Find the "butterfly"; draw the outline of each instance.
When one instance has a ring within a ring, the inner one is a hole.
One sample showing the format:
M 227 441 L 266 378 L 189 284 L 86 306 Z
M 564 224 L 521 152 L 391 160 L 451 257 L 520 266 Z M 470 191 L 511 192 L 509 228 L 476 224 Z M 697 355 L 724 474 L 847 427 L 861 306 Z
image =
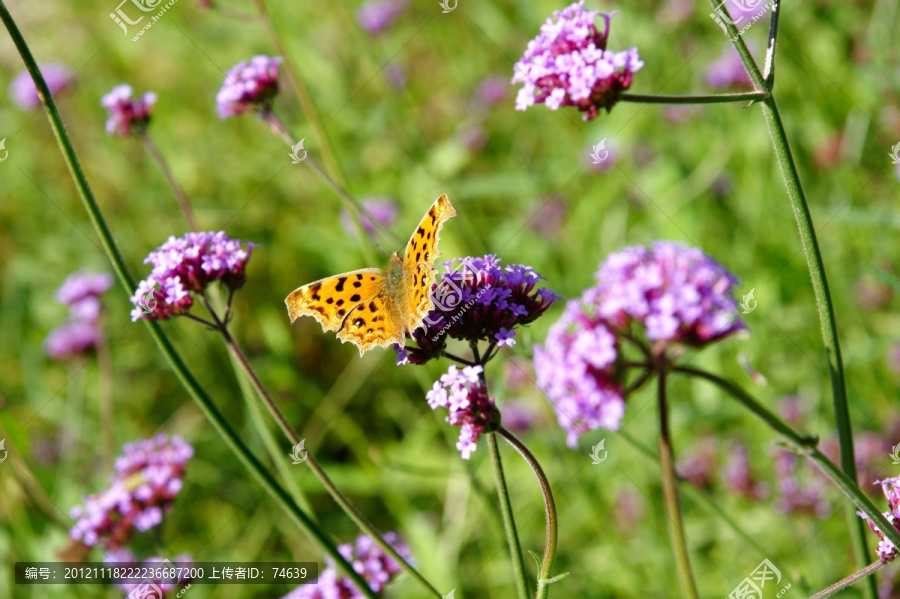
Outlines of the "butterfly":
M 430 292 L 435 279 L 434 261 L 441 254 L 438 250 L 439 233 L 445 221 L 457 214 L 444 193 L 435 201 L 411 237 L 402 256 L 395 252 L 390 258 L 387 271 L 375 268 L 367 268 L 325 278 L 305 285 L 292 292 L 285 300 L 291 322 L 302 316 L 312 316 L 322 325 L 323 331 L 335 331 L 343 343 L 349 341 L 357 346 L 361 355 L 376 347 L 389 347 L 394 344 L 403 344 L 407 333 L 412 333 L 435 306 Z

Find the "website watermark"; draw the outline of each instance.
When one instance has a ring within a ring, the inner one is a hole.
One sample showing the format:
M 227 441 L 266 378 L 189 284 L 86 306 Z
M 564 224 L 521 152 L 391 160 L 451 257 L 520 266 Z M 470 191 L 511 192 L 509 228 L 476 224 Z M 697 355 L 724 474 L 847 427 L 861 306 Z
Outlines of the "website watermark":
M 462 262 L 455 270 L 441 273 L 440 281 L 435 285 L 430 294 L 433 309 L 444 313 L 454 312 L 452 316 L 445 314 L 439 314 L 435 315 L 430 312 L 425 315 L 419 326 L 425 330 L 430 326 L 439 325 L 443 318 L 444 326 L 432 337 L 432 341 L 437 341 L 448 331 L 452 324 L 460 320 L 467 311 L 491 288 L 490 284 L 480 287 L 477 293 L 463 304 L 465 293 L 462 286 L 471 285 L 478 287 L 483 283 L 486 276 L 485 272 L 470 268 L 466 262 Z
M 734 41 L 741 36 L 755 23 L 764 17 L 766 13 L 773 9 L 774 4 L 773 0 L 767 0 L 764 4 L 763 0 L 725 0 L 713 8 L 713 12 L 708 15 L 722 30 L 728 36 L 727 24 L 731 24 L 738 28 L 737 36 L 730 38 Z M 737 15 L 732 19 L 731 14 Z
M 782 577 L 780 570 L 773 565 L 768 559 L 764 559 L 753 571 L 749 576 L 744 578 L 732 592 L 728 595 L 728 599 L 763 599 L 764 595 L 764 589 L 767 582 L 772 582 L 770 587 L 776 587 L 780 584 Z M 780 599 L 792 587 L 790 582 L 775 594 L 776 599 Z
M 141 24 L 145 18 L 149 19 L 131 39 L 134 43 L 161 18 L 178 0 L 170 0 L 166 3 L 162 4 L 163 0 L 123 0 L 109 16 L 122 29 L 125 36 L 129 36 L 129 30 L 128 26 L 137 26 Z M 136 14 L 140 15 L 135 19 L 133 19 L 122 7 L 130 2 L 140 11 L 144 13 L 157 12 L 153 15 L 142 15 L 130 9 L 132 15 Z

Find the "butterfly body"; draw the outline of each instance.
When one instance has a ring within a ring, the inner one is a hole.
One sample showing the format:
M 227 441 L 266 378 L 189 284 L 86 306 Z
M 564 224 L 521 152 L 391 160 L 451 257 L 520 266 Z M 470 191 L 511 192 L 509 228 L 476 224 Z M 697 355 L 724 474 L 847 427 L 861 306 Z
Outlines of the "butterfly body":
M 445 194 L 436 200 L 408 242 L 403 257 L 395 252 L 390 258 L 387 271 L 374 268 L 363 269 L 319 280 L 299 288 L 290 294 L 285 300 L 292 323 L 300 316 L 313 316 L 322 326 L 324 331 L 335 331 L 342 342 L 350 341 L 359 347 L 360 355 L 375 347 L 389 347 L 395 343 L 402 344 L 407 334 L 412 332 L 434 306 L 430 296 L 431 287 L 435 277 L 434 261 L 440 254 L 437 248 L 438 234 L 445 220 L 456 214 Z

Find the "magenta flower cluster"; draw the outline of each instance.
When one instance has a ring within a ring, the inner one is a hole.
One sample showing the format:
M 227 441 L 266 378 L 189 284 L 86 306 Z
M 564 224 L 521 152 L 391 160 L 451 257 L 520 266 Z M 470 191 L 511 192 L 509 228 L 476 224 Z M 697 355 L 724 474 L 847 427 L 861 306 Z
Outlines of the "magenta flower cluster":
M 109 289 L 113 283 L 112 275 L 108 273 L 96 273 L 78 272 L 69 276 L 56 293 L 57 300 L 69 308 L 70 320 L 49 333 L 44 343 L 45 353 L 52 359 L 63 360 L 95 349 L 99 344 L 102 336 L 98 322 L 101 312 L 101 305 L 99 297 Z
M 30 110 L 41 106 L 41 101 L 30 73 L 26 70 L 19 73 L 12 81 L 9 88 L 9 93 L 14 103 L 22 110 Z M 69 85 L 73 76 L 70 70 L 65 65 L 53 63 L 39 66 L 42 75 L 52 95 L 55 96 Z
M 516 264 L 504 265 L 495 255 L 487 255 L 481 258 L 468 257 L 444 263 L 445 271 L 432 289 L 432 298 L 436 306 L 424 319 L 422 325 L 411 335 L 417 346 L 394 347 L 398 357 L 398 364 L 421 364 L 442 356 L 449 338 L 471 342 L 485 341 L 500 346 L 511 346 L 515 344 L 515 328 L 535 321 L 560 297 L 550 289 L 539 285 L 544 278 L 530 267 Z
M 220 119 L 237 116 L 249 112 L 259 111 L 264 114 L 270 111 L 272 103 L 279 90 L 279 66 L 284 60 L 280 57 L 271 57 L 263 55 L 256 55 L 249 62 L 241 61 L 229 70 L 216 98 L 217 109 Z
M 143 319 L 157 320 L 168 319 L 187 312 L 193 304 L 193 293 L 203 292 L 212 282 L 219 281 L 231 291 L 240 287 L 245 283 L 245 269 L 250 257 L 253 244 L 245 244 L 238 240 L 227 237 L 223 231 L 215 232 L 192 232 L 178 238 L 172 236 L 155 251 L 150 253 L 144 262 L 153 266 L 150 276 L 140 282 L 131 300 L 135 307 L 131 313 L 132 321 Z
M 877 482 L 876 484 L 880 484 L 883 492 L 891 509 L 883 514 L 888 521 L 897 529 L 900 530 L 900 477 L 892 477 Z M 897 557 L 900 552 L 896 546 L 889 540 L 884 535 L 880 529 L 862 512 L 857 512 L 857 515 L 866 520 L 871 530 L 879 537 L 880 541 L 878 548 L 878 554 L 881 559 L 885 561 L 890 561 Z
M 107 553 L 104 557 L 104 563 L 111 566 L 126 564 L 135 568 L 147 568 L 174 567 L 189 569 L 193 563 L 193 557 L 189 554 L 178 554 L 170 562 L 172 566 L 165 564 L 166 560 L 159 557 L 152 557 L 142 560 L 138 559 L 130 549 L 122 548 Z M 116 587 L 129 594 L 126 599 L 140 598 L 153 599 L 162 599 L 173 594 L 179 584 L 190 582 L 191 578 L 183 577 L 177 581 L 171 580 L 151 579 L 138 584 L 133 583 L 117 582 Z M 141 594 L 143 587 L 149 590 L 155 587 L 160 592 Z M 131 595 L 137 590 L 137 594 Z
M 610 110 L 632 83 L 633 74 L 644 66 L 635 47 L 617 53 L 606 49 L 611 15 L 584 9 L 582 0 L 554 13 L 541 28 L 540 34 L 529 43 L 523 57 L 515 64 L 512 82 L 524 84 L 517 94 L 516 110 L 525 110 L 536 103 L 544 103 L 551 111 L 563 106 L 574 106 L 584 113 L 583 119 L 588 121 L 596 117 L 602 109 Z M 604 32 L 599 32 L 594 20 L 599 13 L 604 21 Z
M 376 35 L 381 33 L 398 19 L 408 8 L 408 0 L 371 0 L 361 5 L 357 11 L 356 16 L 359 25 L 370 34 Z
M 148 92 L 137 98 L 132 98 L 133 91 L 130 85 L 120 84 L 102 98 L 101 104 L 110 111 L 106 124 L 106 131 L 110 135 L 126 136 L 132 134 L 139 134 L 143 132 L 150 120 L 153 107 L 157 99 L 156 93 Z
M 426 395 L 429 406 L 433 409 L 444 407 L 450 410 L 446 420 L 451 425 L 461 427 L 456 447 L 460 451 L 462 459 L 468 459 L 475 450 L 480 434 L 496 430 L 500 424 L 500 413 L 488 394 L 486 386 L 480 376 L 483 371 L 482 366 L 468 366 L 459 371 L 455 365 L 451 365 L 447 373 L 441 376 Z
M 366 581 L 373 592 L 380 595 L 387 584 L 401 572 L 400 566 L 379 547 L 371 537 L 360 535 L 353 544 L 345 544 L 338 547 L 339 552 Z M 341 576 L 332 563 L 319 574 L 318 583 L 299 586 L 281 599 L 361 599 L 365 597 L 348 579 Z M 388 532 L 383 537 L 398 553 L 407 554 L 409 550 L 396 533 Z
M 110 484 L 107 489 L 85 498 L 84 505 L 74 506 L 69 515 L 77 521 L 69 533 L 71 538 L 89 547 L 101 544 L 109 549 L 119 549 L 130 540 L 135 531 L 145 531 L 161 523 L 164 511 L 171 509 L 173 501 L 182 488 L 185 464 L 193 454 L 193 448 L 180 437 L 161 434 L 151 439 L 143 440 L 123 446 L 123 453 L 115 462 L 115 472 L 110 478 Z
M 554 405 L 560 425 L 567 433 L 567 442 L 573 447 L 581 433 L 598 428 L 617 430 L 624 412 L 623 371 L 619 362 L 622 341 L 638 332 L 653 344 L 654 350 L 661 353 L 672 343 L 699 347 L 743 329 L 732 293 L 737 281 L 727 270 L 700 250 L 661 240 L 650 247 L 633 246 L 610 255 L 597 273 L 598 284 L 587 289 L 579 300 L 570 300 L 560 321 L 551 328 L 544 346 L 534 348 L 537 383 Z

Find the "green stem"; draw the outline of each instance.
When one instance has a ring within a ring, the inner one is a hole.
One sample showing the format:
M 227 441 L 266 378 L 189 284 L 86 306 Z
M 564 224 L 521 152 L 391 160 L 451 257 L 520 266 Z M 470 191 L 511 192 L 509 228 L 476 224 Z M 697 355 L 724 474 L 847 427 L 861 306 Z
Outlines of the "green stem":
M 726 18 L 722 20 L 726 27 L 729 36 L 735 47 L 756 90 L 761 91 L 768 91 L 764 78 L 753 58 L 743 39 L 739 33 L 735 25 L 731 20 Z M 718 0 L 710 0 L 713 7 L 714 11 L 718 11 L 721 4 Z
M 785 438 L 797 452 L 806 456 L 827 476 L 856 507 L 870 519 L 894 545 L 900 547 L 900 532 L 890 524 L 883 514 L 871 501 L 858 486 L 855 481 L 851 479 L 828 458 L 817 449 L 818 437 L 802 436 L 755 398 L 734 382 L 703 370 L 687 366 L 675 366 L 671 371 L 704 379 L 718 386 L 751 411 L 771 428 Z
M 863 579 L 869 577 L 889 563 L 880 560 L 871 564 L 852 575 L 832 585 L 810 597 L 810 599 L 824 599 L 831 596 Z
M 744 92 L 706 95 L 648 95 L 625 93 L 621 95 L 620 100 L 625 102 L 659 104 L 705 104 L 747 102 L 757 102 L 765 100 L 769 95 L 763 91 Z
M 144 320 L 148 330 L 182 384 L 199 406 L 218 433 L 251 474 L 307 536 L 326 554 L 334 560 L 338 568 L 370 599 L 378 599 L 364 580 L 343 557 L 325 533 L 298 507 L 241 440 L 218 410 L 212 400 L 187 367 L 157 321 Z M 49 122 L 76 187 L 105 251 L 120 282 L 129 295 L 134 291 L 135 284 L 98 205 L 47 85 L 33 56 L 3 0 L 0 0 L 0 16 L 35 83 L 38 94 L 45 108 Z
M 665 383 L 666 383 L 666 368 L 660 368 L 658 374 L 658 404 L 660 432 L 658 446 L 664 502 L 672 548 L 682 588 L 682 595 L 687 598 L 695 599 L 699 598 L 691 567 L 679 500 L 677 476 L 674 453 L 669 430 Z
M 518 599 L 528 599 L 528 589 L 522 552 L 517 530 L 515 524 L 512 507 L 495 432 L 487 434 L 487 440 L 501 511 L 502 518 L 512 561 L 517 591 Z
M 375 527 L 356 507 L 333 482 L 309 450 L 306 449 L 307 457 L 305 461 L 335 501 L 359 528 L 367 534 L 411 576 L 433 596 L 440 598 L 441 594 L 432 585 L 410 562 L 408 558 L 402 555 L 384 539 L 382 535 Z M 294 446 L 303 441 L 288 422 L 270 394 L 261 381 L 247 358 L 226 327 L 209 304 L 208 309 L 230 351 L 248 377 L 252 385 L 275 421 Z M 208 305 L 208 299 L 203 299 Z
M 822 258 L 809 209 L 774 96 L 770 97 L 761 106 L 768 125 L 776 155 L 780 165 L 799 231 L 814 289 L 831 382 L 834 416 L 836 423 L 840 448 L 840 460 L 842 471 L 853 481 L 857 480 L 852 426 L 850 418 L 845 378 L 833 304 Z M 851 513 L 847 517 L 858 562 L 863 567 L 872 561 L 866 543 L 865 525 Z M 872 578 L 869 594 L 874 597 L 875 584 Z
M 497 431 L 509 444 L 515 448 L 531 467 L 540 485 L 545 508 L 546 528 L 546 536 L 545 549 L 541 563 L 538 579 L 536 599 L 545 599 L 548 595 L 550 585 L 564 575 L 551 578 L 552 567 L 556 557 L 558 538 L 558 519 L 555 501 L 549 481 L 539 463 L 535 457 L 522 442 L 506 429 L 501 426 Z
M 162 154 L 147 133 L 143 131 L 140 136 L 145 148 L 157 164 L 174 194 L 187 224 L 191 231 L 198 231 L 200 230 L 195 217 L 185 193 L 172 172 Z

